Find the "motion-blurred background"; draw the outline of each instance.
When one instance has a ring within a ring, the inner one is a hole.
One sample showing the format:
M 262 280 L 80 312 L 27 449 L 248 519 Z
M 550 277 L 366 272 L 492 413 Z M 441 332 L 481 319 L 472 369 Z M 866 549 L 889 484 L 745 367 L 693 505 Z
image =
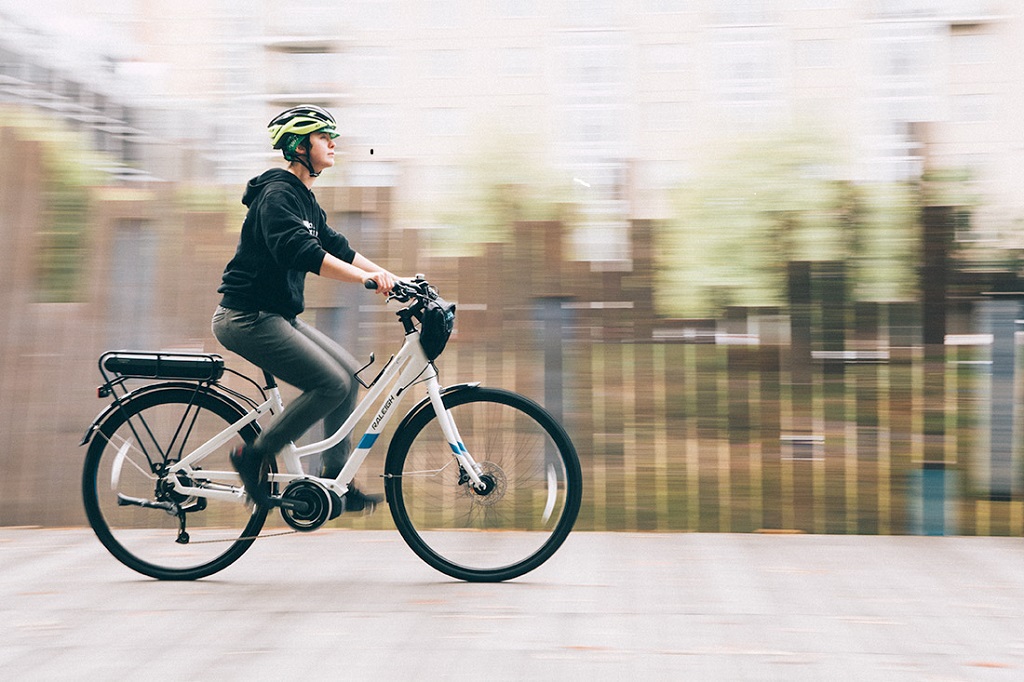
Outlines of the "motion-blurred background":
M 208 329 L 221 270 L 232 253 L 243 215 L 242 184 L 278 160 L 264 126 L 276 112 L 300 102 L 328 106 L 341 122 L 340 163 L 319 179 L 315 192 L 333 224 L 363 252 L 401 274 L 425 273 L 459 309 L 457 333 L 440 363 L 444 382 L 476 380 L 525 392 L 561 416 L 581 452 L 586 482 L 582 529 L 1021 534 L 1024 520 L 1021 486 L 1021 349 L 1017 342 L 1024 240 L 1024 75 L 1022 6 L 1009 0 L 358 0 L 340 2 L 244 0 L 0 0 L 0 525 L 78 525 L 84 522 L 78 491 L 84 429 L 105 403 L 95 399 L 96 357 L 111 347 L 221 351 Z M 402 334 L 389 313 L 367 292 L 310 278 L 307 317 L 363 357 L 396 349 Z M 388 525 L 383 514 L 348 525 Z

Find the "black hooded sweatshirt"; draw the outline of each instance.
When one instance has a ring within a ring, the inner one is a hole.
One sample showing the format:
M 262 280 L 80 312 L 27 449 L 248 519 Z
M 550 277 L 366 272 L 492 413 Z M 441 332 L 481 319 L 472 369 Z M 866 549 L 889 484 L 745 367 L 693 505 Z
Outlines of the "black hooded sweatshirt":
M 292 319 L 304 311 L 304 285 L 306 272 L 319 274 L 326 252 L 350 264 L 357 255 L 345 237 L 328 227 L 325 214 L 312 192 L 293 174 L 283 169 L 272 169 L 249 181 L 241 201 L 248 209 L 235 254 L 226 266 L 218 292 L 222 294 L 221 306 L 246 312 L 267 311 Z

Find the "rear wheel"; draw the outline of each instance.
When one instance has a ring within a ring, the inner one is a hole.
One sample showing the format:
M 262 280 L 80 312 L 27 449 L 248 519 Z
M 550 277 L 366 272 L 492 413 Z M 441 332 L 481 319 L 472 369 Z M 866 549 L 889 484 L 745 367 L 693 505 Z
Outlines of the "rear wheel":
M 497 389 L 471 388 L 443 395 L 443 400 L 458 429 L 464 445 L 481 468 L 482 489 L 475 489 L 455 458 L 429 405 L 419 411 L 395 436 L 386 461 L 385 485 L 392 514 L 398 530 L 416 554 L 439 571 L 466 581 L 500 581 L 514 578 L 534 569 L 553 555 L 573 528 L 581 501 L 582 479 L 576 451 L 564 430 L 543 408 L 521 395 Z
M 235 403 L 211 391 L 178 385 L 143 389 L 106 417 L 94 434 L 87 453 L 82 480 L 83 499 L 88 519 L 102 544 L 121 562 L 144 575 L 166 580 L 189 580 L 205 577 L 230 565 L 248 549 L 265 522 L 267 510 L 257 506 L 250 509 L 238 499 L 224 500 L 202 497 L 187 497 L 173 490 L 166 469 L 245 414 Z M 228 456 L 235 445 L 255 440 L 258 427 L 251 423 L 199 464 L 191 477 L 178 474 L 184 485 L 227 491 L 239 490 L 240 484 L 227 480 L 233 472 Z

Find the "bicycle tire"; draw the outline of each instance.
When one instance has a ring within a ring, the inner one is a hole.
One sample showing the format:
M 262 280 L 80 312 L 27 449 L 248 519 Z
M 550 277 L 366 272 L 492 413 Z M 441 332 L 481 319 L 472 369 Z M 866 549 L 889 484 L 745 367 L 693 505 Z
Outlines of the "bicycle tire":
M 463 475 L 428 403 L 408 417 L 391 441 L 385 465 L 385 490 L 394 522 L 406 543 L 427 564 L 449 576 L 470 582 L 497 582 L 516 578 L 540 566 L 558 550 L 574 526 L 582 496 L 582 477 L 576 451 L 568 435 L 553 417 L 535 402 L 515 393 L 498 389 L 472 387 L 442 395 L 443 403 L 456 422 L 462 441 L 492 485 L 489 494 L 476 493 Z
M 85 459 L 82 482 L 83 500 L 88 521 L 102 544 L 119 561 L 135 571 L 160 580 L 195 580 L 216 573 L 237 560 L 251 545 L 266 520 L 267 509 L 256 505 L 250 510 L 240 502 L 209 499 L 175 500 L 193 510 L 185 513 L 189 543 L 180 543 L 179 517 L 162 509 L 118 504 L 118 492 L 136 499 L 159 500 L 175 499 L 172 494 L 157 492 L 159 477 L 151 470 L 167 464 L 192 450 L 246 413 L 238 404 L 208 388 L 177 384 L 142 389 L 128 398 L 120 408 L 112 410 L 96 428 Z M 254 423 L 245 426 L 232 441 L 205 459 L 200 466 L 210 470 L 231 470 L 227 455 L 235 444 L 254 441 L 259 427 Z

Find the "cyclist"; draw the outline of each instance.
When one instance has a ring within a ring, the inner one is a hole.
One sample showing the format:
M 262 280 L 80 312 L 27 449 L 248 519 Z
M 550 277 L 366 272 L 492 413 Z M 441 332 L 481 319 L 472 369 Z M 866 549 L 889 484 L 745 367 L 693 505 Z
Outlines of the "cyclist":
M 327 225 L 326 216 L 310 188 L 322 171 L 334 165 L 335 140 L 339 135 L 334 117 L 322 107 L 303 104 L 280 113 L 268 125 L 273 148 L 282 150 L 288 168 L 271 168 L 248 182 L 242 201 L 248 208 L 234 257 L 227 263 L 218 292 L 223 295 L 212 320 L 212 332 L 223 346 L 303 392 L 253 443 L 236 449 L 230 457 L 252 501 L 267 507 L 272 503 L 261 482 L 265 463 L 319 420 L 340 425 L 353 411 L 358 390 L 353 376 L 358 367 L 352 355 L 332 340 L 297 317 L 304 310 L 304 283 L 307 272 L 352 284 L 374 281 L 378 293 L 387 294 L 398 278 L 353 249 L 346 238 Z M 335 478 L 340 472 L 350 452 L 349 438 L 322 455 L 321 477 Z M 362 493 L 352 484 L 345 498 L 345 509 L 372 511 L 381 497 Z

